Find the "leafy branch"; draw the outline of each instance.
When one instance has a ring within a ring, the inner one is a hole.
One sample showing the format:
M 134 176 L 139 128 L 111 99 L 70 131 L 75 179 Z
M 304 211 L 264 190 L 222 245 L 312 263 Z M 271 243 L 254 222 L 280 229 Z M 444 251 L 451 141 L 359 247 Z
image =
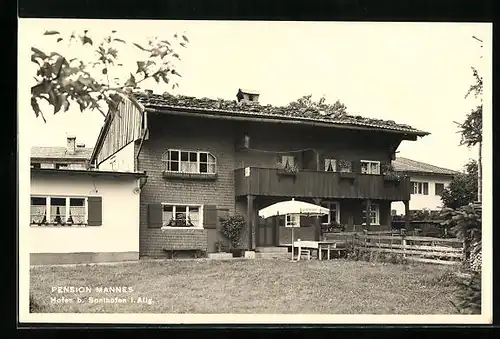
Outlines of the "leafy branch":
M 137 61 L 137 69 L 135 73 L 130 75 L 126 81 L 122 81 L 117 77 L 112 77 L 113 71 L 119 70 L 123 71 L 123 65 L 120 61 L 119 45 L 128 45 L 125 40 L 117 37 L 114 30 L 100 42 L 96 44 L 88 34 L 88 30 L 84 30 L 82 34 L 78 35 L 73 32 L 67 40 L 59 31 L 46 31 L 43 35 L 56 37 L 56 43 L 67 41 L 69 46 L 76 41 L 83 46 L 93 50 L 94 59 L 87 63 L 78 57 L 70 59 L 62 54 L 55 52 L 47 53 L 35 47 L 31 48 L 31 61 L 38 66 L 35 78 L 36 83 L 31 89 L 31 105 L 36 117 L 41 116 L 45 123 L 45 118 L 39 104 L 41 100 L 46 102 L 53 107 L 55 114 L 61 111 L 66 112 L 72 104 L 78 104 L 81 112 L 87 109 L 97 110 L 104 116 L 107 107 L 108 112 L 113 114 L 117 112 L 120 102 L 125 98 L 130 98 L 134 104 L 139 105 L 130 95 L 142 81 L 152 78 L 158 83 L 172 84 L 172 89 L 178 87 L 178 83 L 171 78 L 182 76 L 177 72 L 173 59 L 181 59 L 170 41 L 156 38 L 149 39 L 147 46 L 143 46 L 137 43 L 131 43 L 134 47 L 144 54 L 144 61 Z M 181 47 L 187 47 L 188 40 L 187 36 L 174 34 L 174 38 Z

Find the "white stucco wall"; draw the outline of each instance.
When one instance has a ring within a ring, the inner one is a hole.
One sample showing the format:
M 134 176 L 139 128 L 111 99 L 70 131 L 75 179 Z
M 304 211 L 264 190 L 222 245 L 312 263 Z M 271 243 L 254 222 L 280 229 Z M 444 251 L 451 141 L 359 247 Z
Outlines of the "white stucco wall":
M 99 170 L 128 172 L 134 171 L 134 142 L 132 142 L 98 165 Z M 112 163 L 114 160 L 114 168 Z
M 411 194 L 410 201 L 410 210 L 420 210 L 424 209 L 435 210 L 439 210 L 442 206 L 441 196 L 435 195 L 435 183 L 443 183 L 445 188 L 451 183 L 451 178 L 446 176 L 441 177 L 437 176 L 412 176 L 411 179 L 412 182 L 429 182 L 429 195 Z M 396 210 L 397 215 L 401 215 L 405 213 L 404 202 L 393 202 L 391 205 L 391 210 Z
M 51 174 L 31 173 L 31 195 L 50 196 L 102 196 L 102 226 L 73 226 L 69 227 L 29 226 L 29 253 L 67 253 L 90 252 L 139 252 L 139 194 L 134 194 L 133 189 L 139 186 L 138 179 L 131 177 L 119 177 L 103 176 L 91 177 L 87 174 Z

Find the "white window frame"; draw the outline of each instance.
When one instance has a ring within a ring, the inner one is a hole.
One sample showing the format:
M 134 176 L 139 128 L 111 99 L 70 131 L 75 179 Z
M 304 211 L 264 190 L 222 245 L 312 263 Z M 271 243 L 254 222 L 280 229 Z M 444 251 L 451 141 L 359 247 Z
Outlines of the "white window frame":
M 172 173 L 178 173 L 201 174 L 217 174 L 217 157 L 210 152 L 206 151 L 187 150 L 179 149 L 167 149 L 162 156 L 162 160 L 164 163 L 164 168 L 165 172 Z M 192 162 L 189 159 L 189 153 L 196 153 L 197 160 L 196 161 L 196 171 L 181 171 L 181 155 L 182 151 L 188 153 L 188 162 Z M 178 160 L 175 160 L 179 166 L 177 171 L 169 169 L 169 164 L 172 162 L 171 157 L 171 153 L 176 152 L 178 153 Z M 201 154 L 207 154 L 207 172 L 200 172 L 200 164 L 206 162 L 201 162 L 200 159 Z M 209 172 L 209 165 L 214 165 L 214 172 Z M 210 157 L 213 157 L 213 164 L 210 160 Z
M 162 203 L 162 225 L 161 229 L 203 229 L 204 220 L 203 219 L 203 211 L 204 205 L 202 204 L 193 204 L 173 203 Z M 186 217 L 189 217 L 189 208 L 192 207 L 197 207 L 199 210 L 199 225 L 197 226 L 184 227 L 174 226 L 169 226 L 167 225 L 169 221 L 163 219 L 164 212 L 163 210 L 164 206 L 173 206 L 172 213 L 175 221 L 175 216 L 177 212 L 176 208 L 179 206 L 186 206 L 186 210 L 182 212 L 186 212 Z
M 361 163 L 361 174 L 378 175 L 380 175 L 381 165 L 380 166 L 380 161 L 366 160 L 360 160 Z M 368 166 L 368 171 L 365 173 L 362 172 L 363 170 L 363 165 L 365 162 Z M 377 169 L 374 174 L 374 172 L 372 172 L 372 164 L 377 164 Z
M 412 195 L 430 195 L 429 189 L 430 187 L 429 182 L 417 181 L 412 181 Z M 424 194 L 424 187 L 425 183 L 427 186 L 427 194 Z
M 340 203 L 337 201 L 325 201 L 320 204 L 330 210 L 332 209 L 331 206 L 334 205 L 335 205 L 335 209 L 337 213 L 335 222 L 339 223 L 340 225 Z M 332 223 L 331 216 L 330 212 L 328 215 L 328 222 L 326 223 L 322 223 L 323 225 L 330 224 Z
M 371 208 L 370 212 L 375 212 L 375 221 L 374 223 L 370 222 L 370 225 L 379 226 L 380 224 L 380 207 L 378 203 L 371 203 Z M 364 204 L 362 212 L 363 214 L 362 218 L 364 219 L 366 214 L 366 204 Z M 366 225 L 366 222 L 363 222 L 362 225 Z
M 80 196 L 64 196 L 58 195 L 32 194 L 30 197 L 30 226 L 38 226 L 38 223 L 32 223 L 31 204 L 31 198 L 46 198 L 46 223 L 44 223 L 39 227 L 80 227 L 88 225 L 88 197 Z M 70 199 L 83 199 L 84 201 L 85 219 L 83 223 L 76 223 L 68 224 L 67 221 L 70 215 Z M 55 223 L 51 221 L 51 198 L 60 198 L 65 199 L 65 210 L 64 223 L 60 224 Z
M 330 158 L 325 158 L 324 161 L 324 170 L 328 172 L 328 165 L 332 164 L 333 171 L 330 172 L 337 172 L 336 159 Z

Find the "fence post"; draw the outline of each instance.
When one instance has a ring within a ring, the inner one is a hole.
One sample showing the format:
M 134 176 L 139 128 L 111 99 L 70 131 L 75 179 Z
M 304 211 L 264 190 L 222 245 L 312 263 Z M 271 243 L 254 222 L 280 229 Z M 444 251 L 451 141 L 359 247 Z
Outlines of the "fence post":
M 401 229 L 402 233 L 401 231 L 402 242 L 403 254 L 403 258 L 406 258 L 406 245 L 407 247 L 406 235 L 404 231 L 404 229 Z

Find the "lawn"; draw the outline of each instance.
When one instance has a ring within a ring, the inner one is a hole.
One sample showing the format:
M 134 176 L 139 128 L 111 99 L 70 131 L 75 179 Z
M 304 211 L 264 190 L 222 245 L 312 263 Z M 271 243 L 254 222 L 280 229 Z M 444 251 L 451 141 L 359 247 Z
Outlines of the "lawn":
M 456 289 L 456 279 L 451 268 L 437 265 L 413 264 L 409 265 L 339 260 L 328 261 L 244 260 L 223 261 L 207 260 L 165 260 L 111 265 L 55 266 L 31 267 L 30 284 L 31 293 L 39 312 L 74 313 L 235 313 L 368 314 L 452 314 L 456 312 L 451 303 Z M 121 291 L 98 291 L 99 287 L 123 287 Z M 82 287 L 82 292 L 64 291 L 64 287 Z

